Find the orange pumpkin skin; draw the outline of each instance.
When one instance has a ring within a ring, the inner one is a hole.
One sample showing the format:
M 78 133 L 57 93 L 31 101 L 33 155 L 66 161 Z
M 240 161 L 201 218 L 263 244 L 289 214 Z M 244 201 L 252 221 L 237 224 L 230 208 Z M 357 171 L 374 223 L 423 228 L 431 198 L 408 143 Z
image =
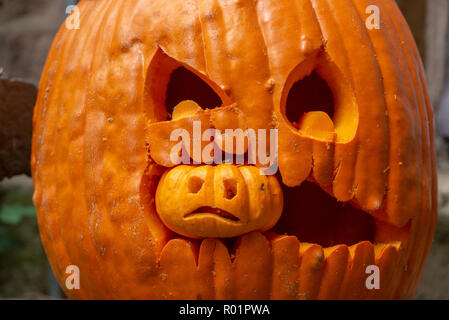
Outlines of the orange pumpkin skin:
M 155 0 L 116 1 L 99 0 L 79 2 L 81 29 L 72 31 L 62 26 L 55 39 L 43 72 L 34 117 L 32 168 L 35 191 L 34 197 L 42 240 L 52 267 L 67 296 L 76 299 L 408 299 L 416 293 L 436 223 L 436 182 L 432 114 L 419 55 L 407 25 L 393 0 L 304 0 L 294 1 L 260 0 L 217 1 Z M 148 72 L 162 54 L 169 56 L 174 64 L 179 63 L 193 70 L 219 92 L 225 105 L 235 103 L 245 116 L 249 128 L 279 128 L 279 168 L 283 185 L 299 186 L 307 179 L 312 180 L 339 201 L 350 202 L 376 218 L 376 231 L 372 242 L 364 241 L 351 245 L 342 244 L 324 248 L 318 244 L 302 242 L 297 237 L 254 231 L 239 237 L 232 255 L 221 239 L 215 238 L 200 240 L 179 238 L 163 224 L 156 211 L 154 200 L 159 178 L 171 165 L 162 166 L 164 146 L 153 141 L 165 141 L 165 133 L 179 122 L 166 122 L 157 97 L 150 94 L 169 77 L 169 72 Z M 303 131 L 297 130 L 285 117 L 286 93 L 298 79 L 312 70 L 317 69 L 334 90 L 336 102 L 342 109 L 333 120 L 337 137 L 329 138 L 314 131 L 311 119 Z M 376 4 L 381 10 L 381 29 L 372 31 L 365 28 L 366 6 Z M 381 273 L 379 290 L 368 290 L 365 285 L 367 265 L 378 265 Z M 66 269 L 70 264 L 80 267 L 80 290 L 70 290 L 65 287 Z

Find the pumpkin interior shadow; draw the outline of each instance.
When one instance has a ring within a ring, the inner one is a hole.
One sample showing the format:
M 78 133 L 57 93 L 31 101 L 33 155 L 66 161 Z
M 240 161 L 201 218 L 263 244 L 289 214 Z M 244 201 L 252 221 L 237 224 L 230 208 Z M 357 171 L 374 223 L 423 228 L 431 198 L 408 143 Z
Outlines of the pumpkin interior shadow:
M 366 212 L 356 208 L 349 203 L 338 202 L 336 199 L 329 195 L 314 183 L 306 181 L 299 186 L 294 188 L 290 188 L 282 185 L 284 196 L 284 208 L 280 219 L 276 226 L 271 230 L 279 234 L 285 234 L 296 236 L 301 242 L 314 243 L 318 244 L 324 247 L 330 247 L 335 245 L 344 244 L 350 246 L 362 241 L 367 241 L 374 242 L 375 224 L 374 218 Z
M 214 90 L 204 81 L 198 76 L 184 67 L 179 67 L 173 71 L 170 77 L 170 80 L 167 86 L 166 97 L 166 106 L 168 114 L 172 114 L 175 106 L 179 103 L 185 100 L 193 100 L 204 109 L 213 108 L 218 107 L 222 105 L 222 100 Z
M 297 128 L 298 123 L 302 116 L 306 113 L 314 111 L 321 111 L 327 113 L 330 119 L 332 119 L 334 115 L 334 98 L 332 92 L 327 83 L 315 70 L 310 75 L 295 83 L 290 90 L 288 95 L 286 109 L 286 115 L 289 121 Z

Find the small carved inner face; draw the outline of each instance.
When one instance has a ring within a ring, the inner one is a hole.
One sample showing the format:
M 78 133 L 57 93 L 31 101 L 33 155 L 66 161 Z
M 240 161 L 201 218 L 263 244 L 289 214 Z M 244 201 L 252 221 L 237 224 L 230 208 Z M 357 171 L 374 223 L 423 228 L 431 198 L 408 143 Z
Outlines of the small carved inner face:
M 167 227 L 183 235 L 193 237 L 232 237 L 256 230 L 265 231 L 273 227 L 281 215 L 283 203 L 281 186 L 275 177 L 260 174 L 259 169 L 253 166 L 237 166 L 230 164 L 221 164 L 216 166 L 209 165 L 199 166 L 180 165 L 166 172 L 161 179 L 156 194 L 156 207 L 160 217 Z

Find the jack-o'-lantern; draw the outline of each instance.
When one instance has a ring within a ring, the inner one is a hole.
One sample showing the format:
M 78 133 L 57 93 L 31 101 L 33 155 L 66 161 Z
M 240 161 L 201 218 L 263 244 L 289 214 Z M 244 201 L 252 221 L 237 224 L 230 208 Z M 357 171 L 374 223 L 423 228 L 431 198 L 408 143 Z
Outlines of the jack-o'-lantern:
M 335 0 L 220 0 L 216 1 L 158 0 L 113 1 L 101 0 L 79 2 L 79 29 L 62 27 L 56 37 L 43 72 L 35 111 L 32 165 L 39 224 L 43 243 L 56 276 L 70 299 L 370 299 L 410 298 L 415 295 L 436 222 L 436 186 L 432 115 L 419 56 L 409 29 L 394 1 Z M 249 129 L 267 134 L 255 144 L 264 144 L 265 152 L 275 150 L 274 170 L 267 172 L 262 160 L 248 161 L 252 148 L 248 136 L 240 149 L 225 144 Z M 171 139 L 174 131 L 192 134 L 196 125 L 216 132 L 234 129 L 236 136 L 211 134 L 208 139 L 195 139 L 191 145 Z M 368 29 L 365 25 L 367 6 L 375 4 L 380 9 L 380 28 Z M 67 266 L 79 266 L 80 289 L 66 288 Z M 377 270 L 379 285 L 369 286 L 370 270 Z M 217 154 L 231 155 L 228 162 L 218 164 L 212 161 Z M 173 154 L 191 163 L 173 161 Z M 213 143 L 213 153 L 202 152 Z M 239 155 L 245 160 L 240 163 L 233 162 Z

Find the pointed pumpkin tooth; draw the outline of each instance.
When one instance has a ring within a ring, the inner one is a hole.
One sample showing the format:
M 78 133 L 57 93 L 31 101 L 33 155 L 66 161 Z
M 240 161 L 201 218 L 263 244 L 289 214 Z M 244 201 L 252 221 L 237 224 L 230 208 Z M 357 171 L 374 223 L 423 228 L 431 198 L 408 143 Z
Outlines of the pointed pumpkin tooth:
M 233 299 L 234 288 L 232 279 L 232 264 L 227 247 L 219 239 L 204 239 L 201 244 L 198 262 L 198 271 L 200 278 L 205 279 L 204 294 L 201 298 L 204 299 L 211 299 L 226 300 Z
M 299 278 L 299 288 L 298 299 L 303 300 L 312 300 L 317 299 L 318 294 L 323 273 L 324 255 L 322 247 L 316 244 L 301 243 L 299 253 L 300 257 Z
M 356 300 L 365 299 L 369 291 L 366 287 L 366 280 L 369 275 L 366 274 L 366 268 L 371 265 L 374 265 L 375 260 L 374 253 L 374 248 L 373 244 L 367 241 L 364 241 L 352 246 L 349 248 L 350 256 L 343 282 L 341 288 L 339 296 L 340 299 Z
M 320 289 L 318 295 L 318 299 L 323 300 L 336 299 L 339 295 L 339 294 L 344 277 L 346 273 L 348 263 L 350 255 L 348 245 L 340 245 L 332 247 L 323 249 L 325 260 L 323 274 Z
M 193 116 L 198 112 L 203 110 L 195 101 L 189 100 L 184 100 L 175 106 L 175 107 L 172 114 L 172 120 L 177 120 L 179 119 L 188 117 Z
M 270 245 L 267 239 L 259 232 L 252 232 L 239 238 L 236 248 L 235 258 L 233 264 L 233 275 L 235 282 L 235 299 L 266 299 L 269 295 L 271 287 L 271 281 L 266 281 L 272 277 L 272 255 Z
M 382 244 L 375 244 L 374 248 L 375 256 L 375 261 L 374 265 L 379 268 L 379 275 L 380 285 L 379 290 L 370 290 L 369 294 L 367 295 L 367 299 L 371 300 L 378 299 L 391 299 L 393 294 L 393 289 L 396 287 L 395 282 L 399 281 L 400 277 L 395 277 L 395 270 L 400 270 L 397 266 L 399 262 L 399 253 L 402 249 L 401 245 L 398 241 L 394 243 Z
M 270 299 L 279 300 L 288 300 L 297 299 L 299 290 L 299 264 L 300 266 L 299 250 L 300 244 L 298 239 L 293 236 L 277 236 L 272 233 L 269 237 L 271 240 L 273 256 L 273 265 L 272 290 Z
M 334 141 L 335 135 L 335 129 L 334 124 L 327 113 L 320 111 L 316 111 L 310 112 L 304 114 L 300 120 L 298 124 L 299 131 L 304 135 L 309 137 L 315 139 L 326 141 Z

